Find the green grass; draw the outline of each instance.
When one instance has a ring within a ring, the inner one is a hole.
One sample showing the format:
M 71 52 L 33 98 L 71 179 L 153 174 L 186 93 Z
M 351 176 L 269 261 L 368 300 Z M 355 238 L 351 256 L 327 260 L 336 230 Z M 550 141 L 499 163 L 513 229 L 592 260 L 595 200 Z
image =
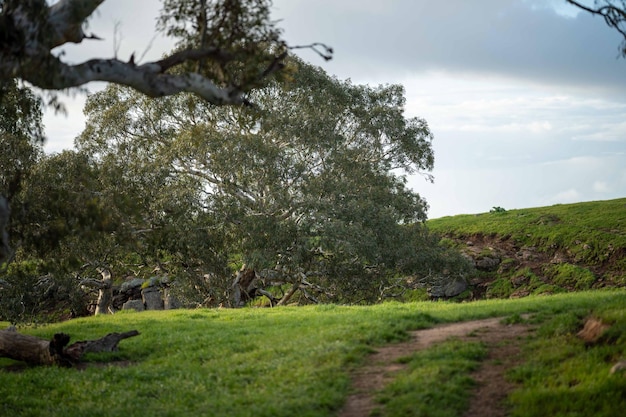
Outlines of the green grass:
M 626 409 L 626 376 L 622 373 L 610 374 L 609 370 L 613 364 L 620 360 L 626 359 L 626 304 L 622 299 L 621 304 L 611 303 L 597 306 L 593 311 L 594 316 L 602 318 L 604 322 L 612 324 L 612 328 L 608 330 L 600 341 L 590 345 L 575 336 L 583 319 L 590 313 L 587 309 L 577 309 L 547 318 L 538 331 L 539 336 L 525 347 L 525 364 L 511 371 L 510 378 L 522 386 L 510 396 L 511 415 L 516 417 L 555 416 L 581 416 L 610 417 L 622 415 Z
M 377 410 L 376 414 L 383 416 L 426 416 L 449 417 L 460 416 L 467 407 L 470 390 L 475 384 L 468 374 L 477 368 L 487 352 L 482 344 L 475 342 L 463 342 L 456 340 L 452 340 L 443 343 L 434 348 L 418 352 L 404 361 L 408 363 L 408 370 L 403 372 L 380 393 L 378 400 L 384 407 Z
M 430 230 L 441 235 L 441 245 L 455 247 L 477 259 L 483 256 L 498 258 L 501 262 L 495 271 L 477 271 L 471 281 L 478 284 L 478 297 L 493 298 L 521 297 L 530 294 L 553 294 L 566 291 L 575 291 L 608 287 L 626 287 L 626 198 L 613 200 L 590 202 L 468 215 L 462 215 L 429 220 L 427 224 Z M 473 251 L 468 241 L 479 242 L 483 245 L 480 252 Z
M 601 263 L 617 250 L 626 248 L 626 198 L 612 200 L 561 205 L 507 211 L 503 213 L 486 213 L 475 215 L 460 215 L 429 220 L 427 224 L 431 230 L 448 236 L 461 237 L 476 235 L 491 235 L 513 240 L 519 246 L 531 246 L 546 250 L 554 250 L 560 248 L 567 248 L 577 261 L 595 264 Z
M 407 331 L 442 323 L 501 316 L 516 322 L 522 313 L 533 313 L 533 321 L 544 324 L 530 348 L 528 365 L 513 373 L 512 377 L 530 387 L 512 398 L 512 404 L 521 409 L 534 398 L 543 401 L 548 409 L 559 405 L 549 403 L 552 391 L 561 401 L 564 395 L 556 367 L 572 360 L 571 369 L 583 360 L 600 387 L 606 388 L 608 368 L 611 360 L 625 354 L 622 329 L 626 326 L 626 293 L 622 291 L 590 291 L 510 300 L 488 300 L 472 303 L 420 302 L 351 307 L 330 305 L 268 309 L 212 310 L 184 310 L 161 312 L 130 313 L 84 318 L 20 331 L 46 338 L 57 332 L 67 332 L 75 340 L 98 338 L 109 332 L 137 329 L 142 335 L 121 342 L 119 352 L 87 357 L 92 366 L 84 370 L 49 367 L 28 367 L 16 372 L 0 371 L 0 415 L 15 416 L 235 416 L 335 416 L 349 393 L 349 374 L 377 346 L 407 339 Z M 409 394 L 417 383 L 421 395 L 434 401 L 426 406 L 424 415 L 460 415 L 456 409 L 440 414 L 433 414 L 453 397 L 462 403 L 471 387 L 469 372 L 483 356 L 481 345 L 452 342 L 407 358 L 410 368 L 379 396 L 383 401 L 380 412 L 390 416 L 407 414 L 416 400 Z M 572 336 L 591 311 L 618 327 L 597 352 L 592 354 Z M 555 381 L 542 388 L 532 384 L 541 378 L 551 378 Z M 584 375 L 576 375 L 580 387 L 594 386 Z M 611 389 L 611 394 L 626 393 L 623 383 Z M 0 358 L 0 367 L 14 365 L 12 361 Z M 126 361 L 126 366 L 119 366 L 109 361 Z M 624 400 L 617 399 L 617 406 L 626 407 Z M 426 374 L 434 378 L 424 384 Z

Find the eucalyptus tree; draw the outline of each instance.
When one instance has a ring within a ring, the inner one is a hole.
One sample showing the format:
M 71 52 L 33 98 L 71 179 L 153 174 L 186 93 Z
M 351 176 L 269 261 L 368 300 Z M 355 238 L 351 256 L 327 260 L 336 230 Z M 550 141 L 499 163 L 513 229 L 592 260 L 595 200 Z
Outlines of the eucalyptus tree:
M 232 265 L 243 266 L 239 278 L 254 269 L 254 294 L 267 294 L 277 303 L 285 303 L 298 292 L 311 300 L 372 301 L 385 296 L 398 275 L 419 272 L 417 243 L 424 240 L 425 232 L 421 224 L 426 218 L 427 204 L 418 194 L 407 188 L 405 175 L 421 173 L 429 181 L 434 159 L 431 145 L 432 135 L 424 119 L 405 117 L 403 87 L 395 85 L 373 87 L 357 85 L 331 77 L 318 68 L 291 58 L 286 67 L 292 81 L 271 85 L 252 94 L 254 108 L 216 108 L 188 95 L 150 100 L 127 88 L 112 86 L 90 97 L 86 106 L 87 127 L 77 140 L 77 148 L 95 157 L 101 164 L 121 171 L 132 181 L 142 181 L 156 171 L 163 173 L 162 182 L 183 181 L 196 197 L 188 201 L 200 217 L 210 217 L 223 231 Z M 284 293 L 269 292 L 269 287 L 284 289 Z
M 29 176 L 33 168 L 40 157 L 43 140 L 43 131 L 41 101 L 29 88 L 20 85 L 14 80 L 0 81 L 0 316 L 6 316 L 3 312 L 18 311 L 14 307 L 19 306 L 29 288 L 27 282 L 28 273 L 16 274 L 8 272 L 8 262 L 15 257 L 15 249 L 9 243 L 11 232 L 19 225 L 24 209 L 24 203 L 20 197 L 24 182 Z M 11 208 L 15 215 L 12 222 L 8 221 Z
M 84 314 L 86 301 L 78 286 L 78 272 L 85 263 L 100 259 L 114 247 L 109 236 L 115 227 L 114 218 L 100 198 L 97 170 L 90 165 L 87 157 L 68 150 L 60 154 L 42 156 L 32 168 L 22 182 L 22 186 L 14 200 L 11 232 L 14 254 L 12 262 L 6 266 L 4 279 L 12 284 L 0 298 L 3 304 L 2 317 L 18 321 L 30 320 L 44 310 L 51 311 L 68 308 L 75 314 Z M 7 304 L 10 300 L 17 301 L 12 306 Z
M 41 154 L 41 146 L 43 142 L 43 131 L 41 101 L 29 88 L 20 85 L 14 80 L 0 81 L 0 224 L 0 265 L 10 257 L 11 251 L 9 244 L 9 205 L 21 188 L 24 179 Z
M 52 2 L 45 0 L 0 0 L 0 83 L 22 80 L 50 94 L 49 104 L 62 109 L 55 91 L 79 87 L 91 81 L 102 81 L 129 86 L 149 96 L 157 97 L 189 92 L 215 105 L 245 105 L 250 103 L 246 95 L 282 72 L 283 62 L 291 49 L 302 47 L 288 45 L 281 37 L 281 31 L 270 18 L 271 0 L 164 0 L 156 29 L 167 36 L 177 40 L 177 48 L 158 61 L 142 62 L 133 54 L 126 60 L 116 56 L 108 59 L 96 58 L 77 64 L 66 62 L 63 55 L 56 52 L 58 48 L 69 43 L 79 44 L 100 39 L 96 34 L 86 32 L 87 22 L 105 0 L 59 0 Z M 6 196 L 0 193 L 0 263 L 10 251 L 6 229 L 10 220 L 10 209 Z M 305 46 L 313 49 L 326 59 L 331 59 L 332 49 L 320 44 Z

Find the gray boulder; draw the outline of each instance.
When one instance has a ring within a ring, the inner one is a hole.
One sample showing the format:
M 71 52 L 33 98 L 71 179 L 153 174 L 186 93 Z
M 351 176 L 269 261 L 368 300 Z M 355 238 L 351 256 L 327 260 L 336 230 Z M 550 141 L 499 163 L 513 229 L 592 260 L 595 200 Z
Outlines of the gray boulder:
M 147 310 L 164 310 L 164 303 L 162 298 L 161 293 L 158 288 L 154 287 L 149 287 L 142 289 L 142 294 L 143 302 Z
M 143 311 L 146 309 L 142 300 L 129 300 L 123 304 L 122 309 L 123 310 L 128 310 L 132 309 L 138 311 Z
M 439 285 L 434 285 L 430 287 L 428 291 L 429 295 L 433 298 L 451 298 L 459 295 L 468 289 L 469 285 L 465 279 L 461 277 L 457 277 Z

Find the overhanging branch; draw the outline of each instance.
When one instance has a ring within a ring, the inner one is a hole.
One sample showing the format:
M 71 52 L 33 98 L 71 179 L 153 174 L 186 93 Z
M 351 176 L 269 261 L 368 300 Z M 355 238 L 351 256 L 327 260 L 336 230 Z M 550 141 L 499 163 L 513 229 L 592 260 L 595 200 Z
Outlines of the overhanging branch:
M 80 86 L 92 81 L 103 81 L 129 86 L 151 97 L 160 97 L 188 91 L 215 105 L 241 105 L 249 104 L 244 96 L 245 92 L 259 85 L 260 80 L 281 69 L 286 53 L 279 53 L 259 75 L 239 86 L 232 82 L 227 86 L 195 71 L 182 74 L 167 74 L 167 70 L 186 62 L 203 62 L 208 59 L 222 66 L 240 59 L 246 60 L 251 57 L 238 56 L 221 47 L 208 47 L 178 51 L 161 60 L 137 66 L 132 56 L 128 63 L 115 59 L 95 59 L 76 65 L 68 65 L 52 54 L 51 50 L 68 42 L 80 43 L 85 39 L 98 39 L 93 35 L 87 36 L 83 30 L 83 24 L 105 0 L 60 0 L 46 8 L 46 0 L 34 0 L 30 2 L 12 2 L 3 4 L 0 22 L 0 32 L 8 36 L 0 36 L 0 79 L 19 78 L 45 90 L 61 90 Z M 279 45 L 285 46 L 282 41 L 277 41 Z
M 596 1 L 596 7 L 587 6 L 575 0 L 565 0 L 569 3 L 585 11 L 594 15 L 598 15 L 603 17 L 607 25 L 617 30 L 624 38 L 624 42 L 626 42 L 626 10 L 623 9 L 625 5 L 622 1 L 622 8 L 614 5 L 607 1 L 605 6 L 598 6 Z M 626 48 L 621 52 L 626 56 Z

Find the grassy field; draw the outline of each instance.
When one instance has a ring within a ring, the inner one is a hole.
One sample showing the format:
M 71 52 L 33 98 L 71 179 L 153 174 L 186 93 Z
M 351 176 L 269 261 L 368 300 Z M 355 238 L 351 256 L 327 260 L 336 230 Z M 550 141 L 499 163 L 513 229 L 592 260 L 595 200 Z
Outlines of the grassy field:
M 589 202 L 514 210 L 495 209 L 488 213 L 473 215 L 462 215 L 432 219 L 427 222 L 429 229 L 443 236 L 442 243 L 454 246 L 476 259 L 491 257 L 501 261 L 496 270 L 480 271 L 474 280 L 484 289 L 486 298 L 498 298 L 581 290 L 606 287 L 626 287 L 626 198 L 612 200 Z
M 268 309 L 200 310 L 130 313 L 84 318 L 20 331 L 46 338 L 57 332 L 69 333 L 73 340 L 98 338 L 109 332 L 137 329 L 142 335 L 121 342 L 119 352 L 88 357 L 90 365 L 84 370 L 43 367 L 13 369 L 15 362 L 0 359 L 0 416 L 23 416 L 332 416 L 337 414 L 349 392 L 349 372 L 361 364 L 374 347 L 406 339 L 408 331 L 444 323 L 499 316 L 516 318 L 523 313 L 533 313 L 531 320 L 540 326 L 535 337 L 526 342 L 527 362 L 509 375 L 521 386 L 510 398 L 515 416 L 577 415 L 614 416 L 626 409 L 626 375 L 607 373 L 615 360 L 626 357 L 626 291 L 595 291 L 511 300 L 489 300 L 472 303 L 430 302 L 351 307 L 330 305 Z M 380 415 L 460 416 L 472 384 L 468 374 L 484 357 L 484 347 L 472 344 L 460 346 L 451 342 L 406 359 L 411 369 L 399 377 L 388 391 L 380 393 Z M 590 313 L 613 325 L 602 343 L 589 347 L 574 336 Z
M 544 250 L 560 248 L 568 248 L 577 259 L 593 263 L 603 262 L 614 251 L 626 248 L 626 198 L 612 200 L 558 205 L 553 206 L 485 213 L 474 215 L 458 215 L 429 220 L 428 225 L 431 230 L 453 236 L 494 235 L 514 240 L 519 246 L 533 246 Z

